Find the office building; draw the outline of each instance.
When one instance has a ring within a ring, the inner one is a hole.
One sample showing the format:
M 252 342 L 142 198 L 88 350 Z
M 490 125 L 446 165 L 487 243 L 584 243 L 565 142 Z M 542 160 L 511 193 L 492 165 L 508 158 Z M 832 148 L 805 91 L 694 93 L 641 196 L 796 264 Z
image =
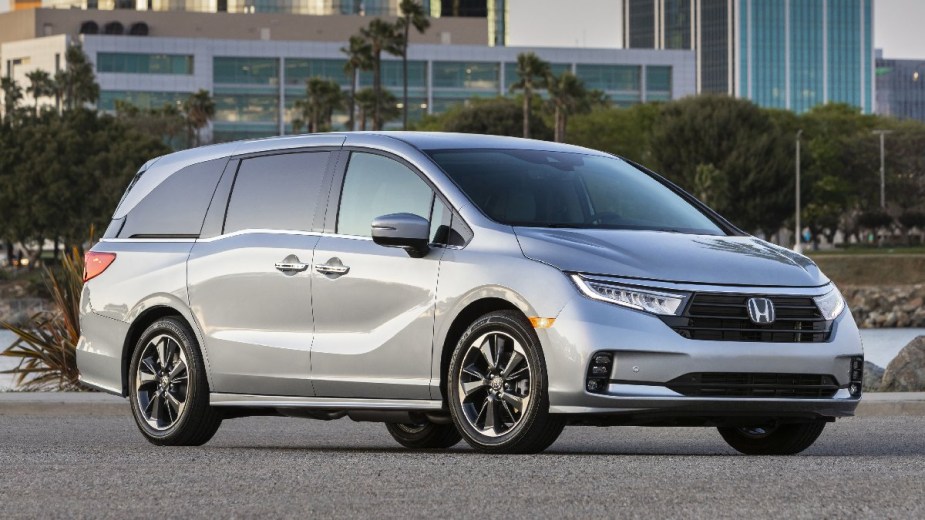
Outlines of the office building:
M 876 110 L 877 114 L 905 119 L 912 119 L 925 122 L 925 60 L 899 60 L 879 58 L 876 61 Z
M 0 44 L 3 73 L 26 85 L 26 74 L 39 67 L 52 72 L 63 65 L 61 58 L 70 44 L 80 43 L 94 66 L 101 89 L 99 108 L 113 111 L 117 99 L 148 109 L 179 103 L 201 88 L 211 92 L 217 108 L 211 131 L 217 141 L 290 133 L 295 101 L 305 96 L 305 81 L 313 76 L 335 80 L 347 91 L 352 79 L 344 73 L 344 56 L 341 51 L 358 17 L 304 17 L 261 14 L 148 13 L 109 11 L 36 10 L 31 13 L 0 14 L 0 34 L 16 25 L 22 27 L 17 38 Z M 409 50 L 409 105 L 412 121 L 426 114 L 439 114 L 474 97 L 510 96 L 510 87 L 516 80 L 516 55 L 531 50 L 552 64 L 554 72 L 573 71 L 589 88 L 603 90 L 615 104 L 623 106 L 649 101 L 677 99 L 695 93 L 694 52 L 687 50 L 661 51 L 641 49 L 585 49 L 492 47 L 485 45 L 485 25 L 467 18 L 439 18 L 429 32 L 418 36 Z M 97 25 L 146 23 L 149 35 L 77 34 L 89 16 Z M 383 56 L 382 84 L 400 99 L 402 87 L 401 61 L 394 56 Z M 360 88 L 372 85 L 371 73 L 360 75 Z M 343 113 L 334 122 L 341 127 L 347 120 Z M 32 14 L 29 20 L 12 19 Z
M 624 46 L 629 48 L 694 49 L 697 56 L 697 92 L 725 93 L 749 99 L 762 106 L 803 112 L 819 104 L 834 102 L 846 103 L 858 107 L 865 113 L 872 113 L 875 87 L 872 21 L 874 0 L 624 0 Z

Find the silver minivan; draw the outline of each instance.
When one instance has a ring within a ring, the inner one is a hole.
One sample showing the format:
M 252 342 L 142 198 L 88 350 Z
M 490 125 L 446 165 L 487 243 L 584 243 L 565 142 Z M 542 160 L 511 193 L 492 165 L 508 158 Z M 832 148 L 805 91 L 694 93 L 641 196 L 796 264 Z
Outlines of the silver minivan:
M 711 426 L 737 451 L 748 454 L 795 454 L 812 445 L 829 421 L 852 415 L 860 399 L 863 358 L 858 329 L 839 292 L 810 259 L 748 235 L 662 177 L 625 159 L 574 146 L 511 138 L 437 133 L 331 133 L 221 144 L 167 155 L 145 163 L 128 187 L 102 240 L 87 253 L 77 360 L 83 383 L 128 398 L 140 432 L 157 445 L 200 445 L 211 439 L 224 419 L 257 415 L 383 422 L 398 443 L 416 449 L 448 448 L 463 438 L 475 449 L 495 453 L 539 452 L 553 443 L 566 425 Z

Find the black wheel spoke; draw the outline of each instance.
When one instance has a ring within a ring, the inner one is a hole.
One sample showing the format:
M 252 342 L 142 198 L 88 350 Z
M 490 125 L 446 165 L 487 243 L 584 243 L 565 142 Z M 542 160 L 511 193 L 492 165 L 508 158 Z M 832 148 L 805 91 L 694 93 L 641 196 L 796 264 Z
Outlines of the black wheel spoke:
M 485 334 L 472 342 L 461 360 L 457 383 L 458 397 L 465 418 L 469 425 L 485 436 L 498 437 L 507 434 L 519 425 L 528 405 L 532 381 L 530 363 L 523 348 L 512 335 L 498 331 Z

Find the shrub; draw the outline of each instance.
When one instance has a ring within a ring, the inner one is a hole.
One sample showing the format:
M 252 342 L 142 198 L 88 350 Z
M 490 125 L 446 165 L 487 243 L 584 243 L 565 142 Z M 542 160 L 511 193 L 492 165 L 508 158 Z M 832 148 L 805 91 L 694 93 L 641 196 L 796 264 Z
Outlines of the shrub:
M 83 260 L 76 248 L 71 253 L 63 255 L 61 268 L 57 270 L 44 268 L 45 282 L 52 299 L 52 310 L 35 314 L 27 325 L 20 327 L 0 322 L 0 327 L 8 328 L 18 338 L 6 349 L 0 355 L 20 359 L 18 366 L 2 373 L 15 374 L 14 383 L 17 388 L 28 390 L 80 390 L 76 362 L 76 347 L 80 336 L 79 321 L 79 304 L 83 281 Z

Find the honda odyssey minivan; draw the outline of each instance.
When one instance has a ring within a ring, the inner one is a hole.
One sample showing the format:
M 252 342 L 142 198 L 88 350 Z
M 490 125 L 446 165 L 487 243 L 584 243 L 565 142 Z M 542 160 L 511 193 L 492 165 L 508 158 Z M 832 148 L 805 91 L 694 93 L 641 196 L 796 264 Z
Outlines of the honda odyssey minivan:
M 746 234 L 675 185 L 639 165 L 605 153 L 568 145 L 512 138 L 436 133 L 331 133 L 222 144 L 175 153 L 148 161 L 131 181 L 103 237 L 87 254 L 77 361 L 84 384 L 128 398 L 140 432 L 155 445 L 198 445 L 209 441 L 224 419 L 258 415 L 382 422 L 397 442 L 415 449 L 447 448 L 464 439 L 475 449 L 495 453 L 539 452 L 553 443 L 566 425 L 714 426 L 729 445 L 745 454 L 795 454 L 812 445 L 828 422 L 853 414 L 861 395 L 863 360 L 859 332 L 838 290 L 809 259 Z

